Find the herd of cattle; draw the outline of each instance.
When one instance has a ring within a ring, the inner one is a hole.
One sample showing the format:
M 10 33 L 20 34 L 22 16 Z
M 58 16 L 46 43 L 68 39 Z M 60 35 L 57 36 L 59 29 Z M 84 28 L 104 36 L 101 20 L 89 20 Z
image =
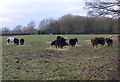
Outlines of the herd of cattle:
M 68 39 L 60 36 L 56 36 L 58 37 L 53 41 L 52 40 L 51 45 L 56 47 L 57 48 L 63 48 L 64 46 L 68 46 L 75 47 L 76 44 L 78 44 L 78 39 L 77 38 L 73 38 L 69 39 L 69 42 Z M 102 37 L 96 37 L 93 39 L 91 39 L 91 44 L 92 42 L 93 47 L 97 47 L 99 43 L 100 44 L 101 44 L 102 47 L 106 42 L 108 45 L 109 46 L 113 44 L 113 38 L 110 36 L 106 38 Z M 18 44 L 23 45 L 24 45 L 24 39 L 23 38 L 19 40 L 20 39 L 10 37 L 8 38 L 7 39 L 7 44 L 13 43 L 17 45 L 20 45 Z
M 24 45 L 24 39 L 23 38 L 19 40 L 19 39 L 11 37 L 7 38 L 7 44 L 15 43 L 13 44 L 17 45 L 21 44 L 19 45 Z
M 55 45 L 57 49 L 58 48 L 63 48 L 65 46 L 69 46 L 67 45 L 74 47 L 76 47 L 74 46 L 78 43 L 78 39 L 77 38 L 69 39 L 69 45 L 67 41 L 66 42 L 67 38 L 66 39 L 60 36 L 57 36 L 56 40 L 52 41 L 51 44 L 51 45 Z
M 110 36 L 106 38 L 102 37 L 96 37 L 93 39 L 91 39 L 91 42 L 94 48 L 96 46 L 97 48 L 98 44 L 101 44 L 102 47 L 105 43 L 107 43 L 109 47 L 110 46 L 113 44 L 113 38 Z
M 67 46 L 76 47 L 74 46 L 78 43 L 78 39 L 76 38 L 68 39 L 70 40 L 68 41 L 65 40 L 69 40 L 67 39 L 66 39 L 60 36 L 57 36 L 56 40 L 52 41 L 51 44 L 51 45 L 55 45 L 56 48 L 64 48 L 62 47 Z M 98 44 L 101 44 L 102 47 L 106 42 L 108 45 L 109 46 L 113 44 L 113 38 L 110 36 L 106 38 L 102 37 L 96 37 L 93 39 L 91 39 L 91 42 L 94 48 L 96 46 L 97 48 Z

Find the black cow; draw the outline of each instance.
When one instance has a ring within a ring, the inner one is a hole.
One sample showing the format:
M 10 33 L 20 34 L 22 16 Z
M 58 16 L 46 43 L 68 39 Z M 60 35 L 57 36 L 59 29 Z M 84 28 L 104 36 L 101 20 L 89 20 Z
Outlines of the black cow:
M 55 41 L 51 42 L 51 45 L 55 45 L 57 49 L 58 48 L 63 48 L 64 46 L 68 46 L 68 42 L 67 44 L 66 39 L 62 38 L 64 37 L 58 36 L 57 35 L 57 39 Z
M 57 35 L 57 39 L 62 38 L 64 37 L 58 36 Z
M 106 38 L 106 41 L 108 45 L 109 46 L 113 44 L 113 39 L 109 38 Z
M 66 40 L 65 39 L 61 37 L 62 38 L 57 38 L 59 39 L 55 40 L 55 44 L 56 48 L 64 48 L 62 47 L 66 45 Z
M 69 46 L 75 47 L 76 43 L 76 40 L 74 39 L 70 39 L 69 42 Z
M 14 44 L 19 45 L 19 39 L 15 38 L 14 39 Z
M 20 45 L 24 45 L 24 39 L 20 39 Z
M 96 45 L 101 44 L 102 47 L 105 43 L 105 38 L 103 37 L 96 38 L 98 37 L 95 38 L 97 41 Z
M 55 41 L 53 41 L 52 40 L 51 45 L 55 45 Z
M 78 39 L 76 38 L 73 39 L 76 41 L 77 45 L 78 43 Z

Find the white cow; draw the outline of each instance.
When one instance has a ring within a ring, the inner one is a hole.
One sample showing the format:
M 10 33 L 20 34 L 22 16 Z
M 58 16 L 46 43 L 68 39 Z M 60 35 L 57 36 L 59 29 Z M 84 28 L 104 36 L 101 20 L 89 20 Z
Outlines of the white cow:
M 14 42 L 14 38 L 13 37 L 9 37 L 8 39 L 7 37 L 7 44 L 9 44 Z

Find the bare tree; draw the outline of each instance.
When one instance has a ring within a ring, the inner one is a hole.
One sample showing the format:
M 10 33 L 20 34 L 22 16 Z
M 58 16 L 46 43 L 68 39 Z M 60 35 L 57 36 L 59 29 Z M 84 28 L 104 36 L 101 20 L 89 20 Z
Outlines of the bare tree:
M 107 1 L 105 0 L 104 1 L 98 0 L 93 0 L 90 2 L 91 1 L 87 2 L 88 1 L 85 2 L 86 8 L 88 11 L 88 16 L 92 17 L 101 16 L 109 16 L 110 17 L 111 16 L 113 18 L 118 18 L 120 15 L 120 11 L 119 7 L 120 5 L 120 1 L 118 0 Z
M 20 33 L 22 32 L 22 25 L 17 25 L 13 30 L 13 32 Z
M 41 33 L 47 33 L 54 32 L 52 31 L 56 29 L 53 29 L 55 25 L 53 24 L 56 20 L 52 18 L 48 18 L 50 19 L 44 19 L 40 21 L 39 26 L 38 28 Z
M 9 32 L 11 30 L 7 27 L 3 27 L 2 30 L 2 32 Z
M 32 19 L 32 21 L 28 23 L 27 27 L 27 31 L 31 34 L 35 34 L 35 23 Z
M 11 30 L 7 27 L 3 27 L 2 30 L 2 35 L 9 34 L 11 33 Z

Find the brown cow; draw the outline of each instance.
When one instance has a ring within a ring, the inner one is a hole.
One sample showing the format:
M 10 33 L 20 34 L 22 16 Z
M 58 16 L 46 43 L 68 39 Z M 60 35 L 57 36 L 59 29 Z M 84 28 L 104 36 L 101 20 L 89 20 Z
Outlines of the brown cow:
M 97 44 L 97 40 L 95 39 L 91 39 L 91 42 L 94 48 Z
M 98 37 L 100 38 L 96 37 L 94 38 L 96 39 L 91 39 L 91 42 L 94 48 L 96 46 L 99 44 L 101 44 L 102 47 L 105 43 L 105 40 L 107 40 L 103 37 Z

